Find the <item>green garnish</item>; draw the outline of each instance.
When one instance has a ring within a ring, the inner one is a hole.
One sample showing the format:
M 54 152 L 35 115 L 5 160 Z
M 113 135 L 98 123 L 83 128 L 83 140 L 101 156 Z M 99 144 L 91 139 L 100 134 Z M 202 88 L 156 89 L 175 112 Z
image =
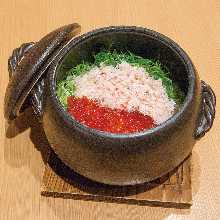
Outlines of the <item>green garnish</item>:
M 72 68 L 67 72 L 67 76 L 78 76 L 82 74 L 91 70 L 94 66 L 93 64 L 85 62 L 84 62 L 80 64 L 79 64 L 76 66 Z
M 87 72 L 93 68 L 95 66 L 89 63 L 84 62 L 72 68 L 66 73 L 66 77 L 62 80 L 58 81 L 57 86 L 57 94 L 61 103 L 64 107 L 65 109 L 67 106 L 67 97 L 71 96 L 74 94 L 75 88 L 74 83 L 74 79 L 75 77 Z
M 59 98 L 60 101 L 65 108 L 67 107 L 67 97 L 72 96 L 74 93 L 75 89 L 73 77 L 68 76 L 65 80 L 58 82 L 57 87 L 57 94 Z
M 184 95 L 177 85 L 172 82 L 169 71 L 162 67 L 159 62 L 148 59 L 143 58 L 134 54 L 130 52 L 124 53 L 119 53 L 115 51 L 112 52 L 108 51 L 101 51 L 94 56 L 94 63 L 83 62 L 72 68 L 68 71 L 65 79 L 58 82 L 57 85 L 57 94 L 62 104 L 66 109 L 67 105 L 67 97 L 73 95 L 75 90 L 74 83 L 74 78 L 91 70 L 94 66 L 100 67 L 100 65 L 110 65 L 115 66 L 120 63 L 124 61 L 131 64 L 131 65 L 140 67 L 144 68 L 147 73 L 156 80 L 161 79 L 161 80 L 169 98 L 174 100 L 178 106 L 182 103 L 184 99 Z

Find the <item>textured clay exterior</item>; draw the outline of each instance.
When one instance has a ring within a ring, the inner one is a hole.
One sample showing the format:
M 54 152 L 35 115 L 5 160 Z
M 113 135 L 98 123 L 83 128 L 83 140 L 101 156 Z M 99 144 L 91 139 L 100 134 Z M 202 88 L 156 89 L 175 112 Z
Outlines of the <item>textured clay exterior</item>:
M 46 91 L 46 99 L 43 117 L 43 124 L 45 132 L 52 147 L 61 160 L 78 173 L 95 181 L 113 185 L 130 185 L 137 184 L 153 180 L 172 170 L 182 162 L 190 153 L 196 141 L 194 135 L 196 128 L 196 123 L 200 105 L 201 95 L 200 82 L 196 72 L 189 58 L 179 46 L 169 39 L 164 36 L 152 31 L 146 29 L 133 27 L 110 27 L 94 31 L 81 36 L 73 41 L 59 56 L 52 65 L 48 73 Z M 56 72 L 59 66 L 60 61 L 72 47 L 77 47 L 78 44 L 85 42 L 86 47 L 90 47 L 90 43 L 95 45 L 97 36 L 101 36 L 110 33 L 114 36 L 110 39 L 116 39 L 119 32 L 123 33 L 124 37 L 130 41 L 133 35 L 134 39 L 139 35 L 143 35 L 147 38 L 151 38 L 156 41 L 162 41 L 178 53 L 186 64 L 189 78 L 189 91 L 183 107 L 180 112 L 165 123 L 149 131 L 135 134 L 125 135 L 119 135 L 96 131 L 80 124 L 71 118 L 60 105 L 55 93 L 55 84 Z M 94 39 L 95 40 L 86 41 L 86 39 Z
M 9 70 L 10 80 L 7 87 L 5 95 L 4 106 L 4 115 L 6 119 L 11 120 L 16 118 L 20 111 L 27 97 L 33 88 L 40 78 L 45 72 L 62 47 L 73 35 L 73 30 L 79 29 L 79 25 L 75 23 L 64 26 L 53 31 L 44 37 L 39 41 L 35 43 L 22 44 L 20 48 L 15 49 L 13 53 L 8 62 L 9 66 Z
M 12 76 L 6 93 L 5 110 L 5 116 L 8 120 L 17 116 L 13 109 L 21 103 L 21 96 L 26 90 L 24 83 L 33 78 L 33 74 L 36 67 L 42 73 L 49 67 L 49 69 L 29 92 L 30 103 L 42 122 L 46 134 L 51 146 L 60 159 L 69 167 L 83 176 L 95 181 L 112 185 L 130 185 L 139 184 L 153 180 L 169 172 L 179 165 L 191 152 L 196 140 L 204 135 L 212 126 L 215 114 L 216 97 L 210 86 L 199 80 L 197 73 L 189 57 L 177 44 L 165 36 L 153 31 L 144 28 L 119 26 L 99 29 L 75 38 L 67 44 L 52 57 L 48 55 L 48 47 L 44 45 L 46 49 L 34 50 L 33 44 L 23 44 L 21 48 L 15 50 L 9 60 L 9 71 Z M 129 50 L 145 57 L 152 57 L 158 59 L 170 69 L 182 89 L 186 94 L 184 104 L 174 116 L 164 123 L 153 129 L 138 133 L 118 135 L 99 131 L 89 128 L 75 121 L 63 108 L 56 95 L 56 79 L 66 71 L 64 64 L 73 65 L 68 62 L 79 62 L 85 58 L 90 58 L 92 54 L 103 48 L 108 49 Z M 25 55 L 21 62 L 25 63 L 22 70 L 18 64 L 23 55 L 29 53 L 28 59 Z M 41 64 L 42 60 L 40 55 L 47 54 L 46 66 Z M 44 42 L 54 45 L 53 37 Z

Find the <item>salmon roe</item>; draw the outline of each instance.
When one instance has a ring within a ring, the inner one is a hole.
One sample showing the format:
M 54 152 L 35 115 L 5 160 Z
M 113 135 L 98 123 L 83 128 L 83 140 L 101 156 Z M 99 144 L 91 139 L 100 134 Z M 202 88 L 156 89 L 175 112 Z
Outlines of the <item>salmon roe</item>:
M 128 112 L 124 110 L 112 109 L 108 107 L 101 106 L 97 101 L 91 100 L 86 97 L 78 98 L 71 95 L 68 99 L 68 105 L 67 109 L 71 116 L 75 118 L 78 121 L 92 128 L 103 131 L 114 133 L 127 133 L 138 132 L 155 127 L 156 125 L 151 117 L 144 115 L 137 111 L 132 112 Z

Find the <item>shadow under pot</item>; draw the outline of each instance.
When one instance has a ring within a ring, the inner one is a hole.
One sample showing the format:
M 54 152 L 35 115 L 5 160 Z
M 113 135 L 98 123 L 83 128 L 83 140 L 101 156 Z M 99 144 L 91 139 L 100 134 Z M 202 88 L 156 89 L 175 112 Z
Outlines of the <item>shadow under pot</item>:
M 38 116 L 51 146 L 60 159 L 68 166 L 76 172 L 94 181 L 112 185 L 133 185 L 151 181 L 162 176 L 177 167 L 191 153 L 194 143 L 211 128 L 215 115 L 215 106 L 216 102 L 214 93 L 209 85 L 199 79 L 196 71 L 188 55 L 172 40 L 161 34 L 145 28 L 125 26 L 108 27 L 95 30 L 75 38 L 73 38 L 79 31 L 79 24 L 70 24 L 54 31 L 36 43 L 23 44 L 20 48 L 15 49 L 9 60 L 10 81 L 5 95 L 5 117 L 10 120 L 16 118 L 26 106 L 31 105 Z M 93 129 L 80 123 L 70 116 L 61 104 L 56 94 L 57 81 L 63 78 L 69 69 L 84 61 L 93 62 L 93 55 L 104 49 L 124 52 L 129 51 L 142 57 L 157 60 L 169 70 L 172 79 L 179 87 L 185 95 L 184 102 L 176 113 L 166 121 L 154 128 L 137 133 L 119 134 L 110 133 Z

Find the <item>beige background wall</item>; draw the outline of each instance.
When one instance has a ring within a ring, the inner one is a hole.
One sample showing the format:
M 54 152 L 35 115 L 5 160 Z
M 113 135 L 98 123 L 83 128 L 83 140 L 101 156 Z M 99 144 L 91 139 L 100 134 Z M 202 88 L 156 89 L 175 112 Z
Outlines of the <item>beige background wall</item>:
M 7 138 L 4 131 L 8 129 L 3 117 L 3 102 L 4 92 L 8 81 L 7 66 L 7 60 L 12 50 L 23 42 L 36 41 L 50 31 L 66 23 L 79 22 L 82 26 L 82 32 L 86 32 L 95 28 L 112 25 L 135 25 L 147 27 L 163 33 L 175 40 L 186 50 L 192 59 L 199 73 L 200 77 L 211 85 L 215 91 L 218 99 L 220 92 L 220 1 L 216 0 L 187 0 L 183 1 L 171 0 L 157 0 L 153 1 L 137 0 L 68 0 L 8 0 L 1 0 L 0 7 L 0 112 L 0 204 L 0 219 L 111 219 L 220 219 L 220 138 L 219 101 L 217 105 L 217 117 L 213 129 L 200 141 L 196 145 L 193 152 L 193 172 L 192 176 L 193 196 L 193 207 L 189 210 L 181 210 L 144 207 L 129 205 L 91 202 L 46 198 L 40 197 L 40 184 L 43 167 L 43 162 L 40 152 L 34 144 L 30 137 L 30 129 L 25 125 L 15 127 L 12 133 L 20 132 L 20 134 L 12 138 Z

